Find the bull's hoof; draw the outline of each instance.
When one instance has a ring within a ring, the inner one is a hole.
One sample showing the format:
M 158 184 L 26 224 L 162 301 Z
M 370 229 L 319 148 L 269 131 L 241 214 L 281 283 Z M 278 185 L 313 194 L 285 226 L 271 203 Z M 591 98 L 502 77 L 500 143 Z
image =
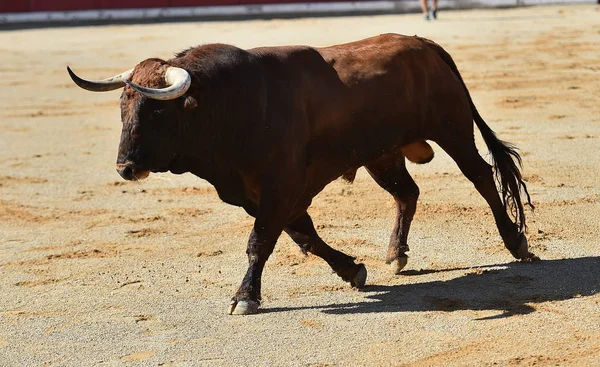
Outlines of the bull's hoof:
M 358 264 L 360 268 L 359 269 L 355 276 L 354 276 L 350 282 L 352 287 L 359 288 L 357 289 L 363 288 L 366 282 L 367 276 L 367 272 L 366 267 L 362 264 Z
M 396 258 L 390 263 L 390 267 L 392 271 L 395 275 L 399 275 L 404 267 L 406 266 L 408 261 L 408 256 L 404 254 Z
M 246 315 L 253 314 L 257 313 L 259 308 L 260 304 L 259 302 L 245 299 L 237 300 L 234 298 L 231 302 L 228 311 L 228 315 Z
M 521 241 L 517 250 L 517 254 L 519 259 L 523 262 L 533 262 L 538 261 L 541 259 L 539 257 L 532 253 L 528 251 L 528 242 L 526 236 L 523 234 L 521 234 Z

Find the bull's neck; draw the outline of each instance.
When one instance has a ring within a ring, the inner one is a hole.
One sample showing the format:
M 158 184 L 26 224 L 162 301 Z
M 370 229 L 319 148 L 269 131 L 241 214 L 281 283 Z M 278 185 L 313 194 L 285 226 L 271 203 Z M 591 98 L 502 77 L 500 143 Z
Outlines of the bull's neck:
M 216 177 L 231 175 L 243 157 L 244 137 L 247 137 L 253 128 L 254 121 L 250 121 L 233 110 L 222 109 L 215 111 L 215 104 L 210 104 L 210 109 L 204 109 L 200 103 L 197 109 L 187 112 L 181 130 L 181 145 L 178 154 L 185 158 L 186 165 L 189 166 L 188 170 L 200 177 L 212 181 Z

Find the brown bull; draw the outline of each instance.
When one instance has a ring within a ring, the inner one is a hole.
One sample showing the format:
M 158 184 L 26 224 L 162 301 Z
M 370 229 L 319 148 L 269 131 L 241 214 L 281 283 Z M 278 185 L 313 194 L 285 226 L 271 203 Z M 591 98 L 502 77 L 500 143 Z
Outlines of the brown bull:
M 524 234 L 525 222 L 521 192 L 530 200 L 519 169 L 520 158 L 513 146 L 499 140 L 478 113 L 450 55 L 434 42 L 418 37 L 387 34 L 355 42 L 324 48 L 298 47 L 268 47 L 243 50 L 230 45 L 212 44 L 189 49 L 169 60 L 147 59 L 128 71 L 103 81 L 85 81 L 68 70 L 74 82 L 85 90 L 102 91 L 125 87 L 121 97 L 122 131 L 116 169 L 125 180 L 143 179 L 151 172 L 192 173 L 212 183 L 223 201 L 243 208 L 256 219 L 247 246 L 249 268 L 231 303 L 228 313 L 245 314 L 256 312 L 261 300 L 261 274 L 281 232 L 285 231 L 302 249 L 324 259 L 342 279 L 359 288 L 366 283 L 366 270 L 363 264 L 355 264 L 353 258 L 330 247 L 318 236 L 307 210 L 313 198 L 330 182 L 341 176 L 351 180 L 358 168 L 364 166 L 379 185 L 393 195 L 396 202 L 397 216 L 386 259 L 396 274 L 406 265 L 407 237 L 420 191 L 405 167 L 405 157 L 414 162 L 425 163 L 433 158 L 433 150 L 424 140 L 434 141 L 450 155 L 490 206 L 505 246 L 515 258 L 528 262 L 536 258 L 528 249 Z M 494 158 L 493 170 L 478 153 L 474 140 L 474 120 Z

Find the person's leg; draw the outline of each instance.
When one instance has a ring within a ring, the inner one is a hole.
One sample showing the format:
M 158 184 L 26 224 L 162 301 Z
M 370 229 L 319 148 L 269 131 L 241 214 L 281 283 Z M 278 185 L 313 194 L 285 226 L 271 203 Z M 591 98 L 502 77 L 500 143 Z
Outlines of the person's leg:
M 427 4 L 427 0 L 420 0 L 421 8 L 423 13 L 426 20 L 429 20 L 429 16 Z
M 433 0 L 433 4 L 431 10 L 431 16 L 434 18 L 432 19 L 437 19 L 437 10 L 438 0 Z

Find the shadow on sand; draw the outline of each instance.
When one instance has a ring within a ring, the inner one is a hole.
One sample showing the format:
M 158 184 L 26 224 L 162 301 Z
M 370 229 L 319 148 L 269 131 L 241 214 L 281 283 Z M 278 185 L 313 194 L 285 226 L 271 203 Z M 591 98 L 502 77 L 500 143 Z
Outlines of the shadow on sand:
M 471 310 L 481 310 L 500 311 L 498 315 L 482 319 L 500 318 L 520 314 L 526 314 L 536 311 L 532 304 L 549 301 L 558 301 L 594 295 L 600 292 L 600 257 L 585 257 L 572 259 L 550 260 L 529 264 L 514 262 L 496 265 L 470 268 L 471 273 L 446 281 L 435 281 L 413 284 L 386 286 L 373 285 L 365 287 L 363 291 L 367 300 L 363 302 L 305 307 L 275 308 L 265 308 L 262 312 L 279 312 L 303 309 L 317 309 L 329 314 L 353 314 L 387 312 L 442 311 Z M 418 275 L 463 269 L 444 269 L 435 271 L 409 271 L 404 273 L 413 277 Z

